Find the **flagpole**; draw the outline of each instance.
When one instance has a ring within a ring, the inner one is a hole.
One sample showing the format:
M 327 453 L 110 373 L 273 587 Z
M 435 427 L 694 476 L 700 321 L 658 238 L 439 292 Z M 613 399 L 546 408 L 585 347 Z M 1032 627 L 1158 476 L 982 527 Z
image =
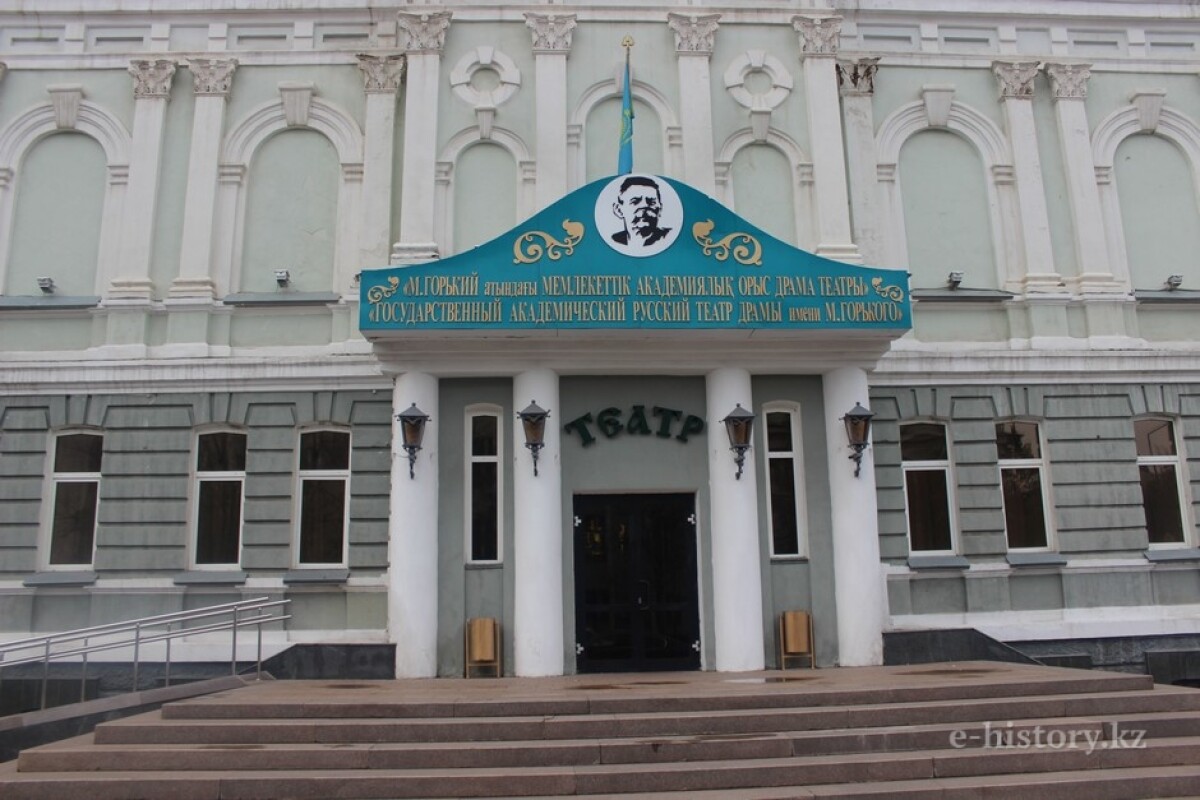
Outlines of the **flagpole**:
M 632 172 L 633 158 L 632 144 L 633 130 L 633 110 L 632 106 L 630 56 L 634 41 L 632 36 L 626 35 L 622 40 L 621 44 L 625 49 L 625 60 L 624 77 L 622 89 L 622 105 L 617 174 L 627 174 Z

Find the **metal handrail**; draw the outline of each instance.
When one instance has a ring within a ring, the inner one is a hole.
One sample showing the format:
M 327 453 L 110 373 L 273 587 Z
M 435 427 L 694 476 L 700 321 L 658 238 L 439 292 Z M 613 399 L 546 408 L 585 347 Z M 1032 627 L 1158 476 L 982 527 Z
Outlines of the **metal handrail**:
M 291 614 L 272 614 L 268 610 L 289 605 L 291 600 L 269 600 L 265 597 L 211 606 L 184 612 L 176 612 L 7 642 L 0 645 L 0 680 L 4 668 L 33 663 L 42 663 L 41 708 L 46 708 L 50 661 L 81 657 L 80 700 L 86 699 L 86 677 L 89 653 L 133 647 L 133 675 L 132 690 L 137 691 L 142 646 L 165 641 L 165 683 L 170 686 L 171 643 L 174 639 L 228 630 L 231 634 L 231 674 L 237 674 L 237 632 L 239 628 L 254 626 L 257 631 L 256 676 L 262 677 L 262 625 L 291 619 Z M 189 627 L 186 623 L 228 615 L 230 620 Z M 25 650 L 38 651 L 19 657 L 10 656 Z M 74 644 L 66 649 L 54 650 L 66 644 Z M 102 642 L 91 643 L 96 638 L 105 638 Z M 126 634 L 123 638 L 111 639 L 122 634 Z M 255 614 L 246 618 L 243 613 Z

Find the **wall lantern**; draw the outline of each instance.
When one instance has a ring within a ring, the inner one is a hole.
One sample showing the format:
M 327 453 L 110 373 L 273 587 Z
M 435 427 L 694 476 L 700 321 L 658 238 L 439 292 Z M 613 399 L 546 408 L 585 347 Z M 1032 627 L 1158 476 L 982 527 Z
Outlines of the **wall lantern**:
M 738 403 L 735 409 L 726 416 L 721 422 L 725 425 L 731 448 L 735 454 L 735 461 L 737 468 L 736 479 L 740 479 L 743 469 L 745 453 L 751 446 L 752 429 L 755 415 L 745 409 Z
M 411 407 L 395 417 L 401 422 L 402 445 L 408 456 L 410 468 L 410 479 L 415 478 L 414 468 L 418 450 L 422 450 L 422 444 L 426 422 L 430 419 L 428 415 L 419 410 L 414 402 Z
M 538 475 L 537 465 L 539 452 L 544 446 L 545 425 L 549 412 L 537 405 L 535 400 L 531 404 L 517 414 L 522 422 L 526 441 L 525 446 L 530 449 L 533 457 L 534 475 Z
M 854 452 L 848 457 L 856 463 L 855 478 L 859 477 L 861 470 L 862 455 L 868 444 L 870 424 L 874 414 L 859 403 L 842 418 L 845 425 L 850 446 Z

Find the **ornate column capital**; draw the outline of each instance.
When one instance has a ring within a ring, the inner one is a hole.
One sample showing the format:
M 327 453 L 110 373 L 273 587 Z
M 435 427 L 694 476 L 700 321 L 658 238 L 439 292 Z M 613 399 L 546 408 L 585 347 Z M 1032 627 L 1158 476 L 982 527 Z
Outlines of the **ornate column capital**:
M 835 56 L 839 48 L 842 17 L 832 16 L 813 16 L 797 15 L 792 18 L 793 26 L 799 37 L 799 44 L 802 57 L 823 56 Z
M 1040 68 L 1040 63 L 1035 61 L 997 61 L 992 64 L 994 74 L 1000 83 L 1001 98 L 1013 98 L 1032 99 L 1034 92 L 1034 80 Z
M 1045 67 L 1051 83 L 1055 99 L 1085 99 L 1087 95 L 1087 84 L 1090 77 L 1090 70 L 1091 64 L 1079 63 L 1047 63 Z
M 153 59 L 147 60 L 139 59 L 131 61 L 128 69 L 134 80 L 134 92 L 135 98 L 153 97 L 168 97 L 177 65 L 174 60 L 166 59 Z
M 446 34 L 452 15 L 448 10 L 443 12 L 422 13 L 398 12 L 397 17 L 401 44 L 406 52 L 431 53 L 440 53 L 444 47 Z
M 395 53 L 382 55 L 370 54 L 357 54 L 358 68 L 362 74 L 364 82 L 364 91 L 369 94 L 376 93 L 390 93 L 394 94 L 398 91 L 402 81 L 406 64 L 406 57 L 402 54 Z
M 675 35 L 676 53 L 682 55 L 701 55 L 710 56 L 713 50 L 720 14 L 692 15 L 672 12 L 668 14 L 668 24 Z
M 836 71 L 842 96 L 871 96 L 874 91 L 874 80 L 880 59 L 876 57 L 848 60 L 839 60 L 836 65 Z
M 542 14 L 527 11 L 524 15 L 527 27 L 531 30 L 533 53 L 567 53 L 571 49 L 573 32 L 577 24 L 576 14 Z
M 195 95 L 228 96 L 231 90 L 233 76 L 238 64 L 237 59 L 223 59 L 191 58 L 186 63 L 194 78 L 194 91 Z

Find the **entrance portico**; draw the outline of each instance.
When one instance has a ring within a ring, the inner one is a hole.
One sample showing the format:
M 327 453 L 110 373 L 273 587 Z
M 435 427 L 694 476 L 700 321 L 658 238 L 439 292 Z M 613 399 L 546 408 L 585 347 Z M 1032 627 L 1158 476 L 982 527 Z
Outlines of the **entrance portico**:
M 390 534 L 389 633 L 397 645 L 397 672 L 403 678 L 453 673 L 460 669 L 463 625 L 470 616 L 500 619 L 508 670 L 519 676 L 557 675 L 592 669 L 653 668 L 656 657 L 716 671 L 753 671 L 773 662 L 775 621 L 782 610 L 807 608 L 816 622 L 818 663 L 860 665 L 881 663 L 884 599 L 870 450 L 857 478 L 841 417 L 857 403 L 867 403 L 867 372 L 909 324 L 904 275 L 828 262 L 769 239 L 709 200 L 676 183 L 696 244 L 683 239 L 655 258 L 634 258 L 598 244 L 570 222 L 586 187 L 522 226 L 535 232 L 502 237 L 472 253 L 427 265 L 363 273 L 363 327 L 385 372 L 395 376 L 394 413 L 416 405 L 430 417 L 410 475 L 399 426 L 394 430 Z M 749 450 L 740 468 L 731 453 L 723 420 L 738 406 L 758 417 Z M 559 255 L 529 268 L 521 243 L 565 216 Z M 755 243 L 728 265 L 709 246 L 713 222 Z M 549 413 L 540 450 L 529 449 L 517 412 L 534 402 Z M 613 575 L 601 593 L 588 560 L 598 552 Z M 498 538 L 495 547 L 472 551 L 479 529 Z M 793 546 L 781 548 L 776 528 L 791 519 Z M 688 505 L 687 529 L 661 507 Z M 590 518 L 594 541 L 577 529 Z M 498 425 L 478 423 L 480 414 L 495 416 Z M 605 633 L 588 625 L 604 617 Z

